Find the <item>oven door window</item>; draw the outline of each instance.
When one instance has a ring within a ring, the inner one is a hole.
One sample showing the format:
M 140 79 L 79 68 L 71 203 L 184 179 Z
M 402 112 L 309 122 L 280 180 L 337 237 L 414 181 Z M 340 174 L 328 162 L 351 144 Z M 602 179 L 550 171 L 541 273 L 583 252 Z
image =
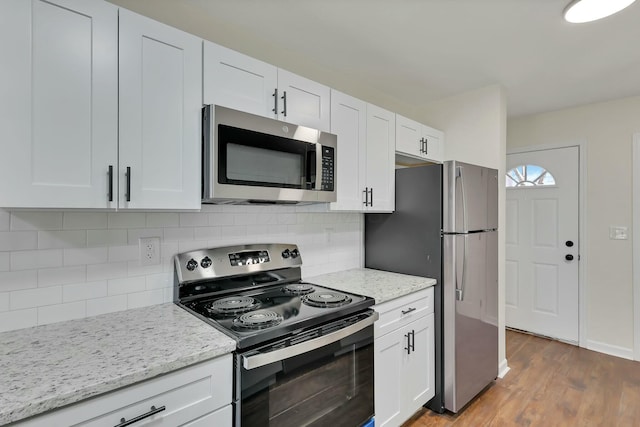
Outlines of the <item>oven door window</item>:
M 240 411 L 236 413 L 236 425 L 247 426 L 289 427 L 313 426 L 351 427 L 364 425 L 374 414 L 374 399 L 373 366 L 374 360 L 372 327 L 368 327 L 342 340 L 307 353 L 250 370 L 241 368 L 241 390 L 239 398 Z
M 225 125 L 218 125 L 218 153 L 219 171 L 218 182 L 228 184 L 303 189 L 309 188 L 313 185 L 311 181 L 315 179 L 315 171 L 312 178 L 310 167 L 312 163 L 315 167 L 315 144 L 305 142 L 233 127 Z

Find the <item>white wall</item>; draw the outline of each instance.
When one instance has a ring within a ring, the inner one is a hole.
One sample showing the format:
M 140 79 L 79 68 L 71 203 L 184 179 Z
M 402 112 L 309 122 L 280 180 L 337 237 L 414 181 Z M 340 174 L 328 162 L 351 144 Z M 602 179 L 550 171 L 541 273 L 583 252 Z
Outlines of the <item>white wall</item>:
M 506 159 L 506 98 L 504 90 L 499 86 L 491 86 L 432 103 L 426 107 L 416 111 L 414 116 L 418 119 L 445 132 L 445 159 L 461 161 L 498 169 L 500 176 L 504 176 Z M 505 238 L 504 233 L 499 233 L 499 246 L 498 250 L 499 268 L 498 299 L 499 309 L 498 318 L 499 334 L 499 361 L 502 374 L 506 373 L 506 365 L 504 304 Z M 505 186 L 499 186 L 499 230 L 505 230 Z
M 325 213 L 326 204 L 301 207 L 204 206 L 201 213 L 88 212 L 12 211 L 0 210 L 0 332 L 172 301 L 173 275 L 172 255 L 199 248 L 238 244 L 268 242 L 295 243 L 299 245 L 303 262 L 303 277 L 337 271 L 361 266 L 362 235 L 362 213 Z M 140 267 L 138 237 L 159 237 L 161 241 L 161 265 Z
M 586 230 L 587 242 L 581 242 L 581 252 L 587 256 L 586 320 L 587 340 L 587 347 L 615 354 L 633 355 L 632 240 L 609 240 L 609 225 L 626 226 L 631 234 L 632 214 L 632 148 L 633 132 L 640 132 L 640 96 L 508 120 L 508 149 L 540 145 L 572 143 L 578 141 L 586 141 L 587 161 L 586 203 L 587 217 Z

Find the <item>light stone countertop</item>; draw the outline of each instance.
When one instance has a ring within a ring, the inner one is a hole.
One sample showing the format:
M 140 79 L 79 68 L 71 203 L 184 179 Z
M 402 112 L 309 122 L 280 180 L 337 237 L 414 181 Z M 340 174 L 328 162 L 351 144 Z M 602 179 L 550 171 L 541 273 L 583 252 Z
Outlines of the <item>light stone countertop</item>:
M 107 392 L 203 361 L 232 352 L 237 345 L 234 340 L 174 304 L 162 304 L 76 320 L 0 333 L 0 425 L 12 422 Z
M 304 280 L 312 283 L 342 291 L 371 297 L 375 299 L 375 303 L 379 304 L 426 288 L 436 285 L 435 279 L 395 273 L 385 271 L 363 268 L 365 269 L 354 269 L 312 277 L 306 278 Z

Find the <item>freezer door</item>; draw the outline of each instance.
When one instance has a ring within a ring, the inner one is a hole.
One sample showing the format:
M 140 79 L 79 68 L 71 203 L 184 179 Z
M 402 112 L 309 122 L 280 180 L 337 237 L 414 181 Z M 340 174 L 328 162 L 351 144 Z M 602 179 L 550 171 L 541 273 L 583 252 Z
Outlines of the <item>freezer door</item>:
M 444 304 L 444 360 L 445 408 L 456 413 L 497 377 L 498 369 L 498 305 L 497 301 L 498 289 L 497 232 L 490 232 L 444 236 L 443 266 Z
M 497 170 L 455 161 L 445 163 L 444 167 L 443 182 L 443 232 L 448 233 L 465 233 L 471 231 L 496 229 L 498 218 L 498 174 Z

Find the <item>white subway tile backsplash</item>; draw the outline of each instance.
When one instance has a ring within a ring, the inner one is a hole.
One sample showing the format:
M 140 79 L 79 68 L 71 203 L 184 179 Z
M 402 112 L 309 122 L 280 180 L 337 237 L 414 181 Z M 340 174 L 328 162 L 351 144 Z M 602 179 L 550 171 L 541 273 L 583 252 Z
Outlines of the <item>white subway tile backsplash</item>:
M 163 227 L 175 227 L 180 226 L 180 214 L 176 213 L 146 213 L 146 227 Z
M 63 256 L 63 262 L 65 266 L 81 265 L 85 265 L 105 263 L 108 261 L 108 249 L 103 247 L 99 247 L 97 248 L 88 248 L 68 249 L 64 249 Z
M 158 304 L 162 304 L 164 301 L 164 291 L 161 289 L 152 290 L 136 293 L 131 293 L 127 294 L 127 309 L 138 308 Z
M 169 241 L 194 240 L 194 227 L 179 227 L 177 228 L 166 228 L 164 231 L 164 241 Z
M 14 329 L 173 301 L 173 257 L 176 253 L 209 247 L 264 242 L 298 243 L 304 260 L 303 275 L 316 275 L 360 266 L 362 247 L 362 215 L 355 213 L 327 213 L 326 206 L 204 206 L 200 213 L 130 212 L 10 212 L 0 209 L 0 331 Z M 139 241 L 141 237 L 160 237 L 160 265 L 141 266 L 139 262 Z
M 86 247 L 87 231 L 85 230 L 74 230 L 70 231 L 38 231 L 37 236 L 37 248 L 41 249 L 64 248 L 79 248 Z
M 87 270 L 88 266 L 83 265 L 79 266 L 54 268 L 39 269 L 37 273 L 37 283 L 38 287 L 45 287 L 66 284 L 84 282 L 87 278 Z
M 161 273 L 163 270 L 162 264 L 152 265 L 146 266 L 140 265 L 140 261 L 128 261 L 128 276 L 130 277 L 141 276 L 145 276 L 150 274 L 154 274 Z
M 10 253 L 8 252 L 0 252 L 0 272 L 9 271 L 10 269 Z
M 127 309 L 127 294 L 118 295 L 102 298 L 90 299 L 86 301 L 86 308 L 87 316 L 94 316 L 113 312 L 122 311 Z
M 8 311 L 10 307 L 10 300 L 8 291 L 3 293 L 0 293 L 0 312 Z
M 112 279 L 108 281 L 108 295 L 114 295 L 125 294 L 144 291 L 146 288 L 146 280 L 144 276 L 137 277 L 133 277 L 118 279 Z
M 139 258 L 139 246 L 137 243 L 136 245 L 120 246 L 113 246 L 108 248 L 108 262 L 116 262 L 136 260 Z
M 128 234 L 126 229 L 110 229 L 106 230 L 87 230 L 87 247 L 110 246 L 128 245 Z
M 126 261 L 118 262 L 102 264 L 87 265 L 86 267 L 87 271 L 86 276 L 87 281 L 105 280 L 110 279 L 123 278 L 128 277 L 128 265 Z
M 12 251 L 36 249 L 38 248 L 38 233 L 34 231 L 15 231 L 11 232 L 0 232 L 0 251 Z
M 173 275 L 166 273 L 162 273 L 158 274 L 154 274 L 146 276 L 146 289 L 148 290 L 166 288 L 171 288 L 173 285 Z
M 37 270 L 26 270 L 22 271 L 18 271 L 0 272 L 0 292 L 5 292 L 28 289 L 37 287 Z
M 8 331 L 36 326 L 38 324 L 37 309 L 33 308 L 32 309 L 9 311 L 0 313 L 0 332 Z
M 57 230 L 62 229 L 63 219 L 63 212 L 31 211 L 13 211 L 11 214 L 11 222 L 10 229 L 14 231 L 35 230 Z
M 146 214 L 141 212 L 116 212 L 112 213 L 108 213 L 108 228 L 138 228 L 145 227 L 146 223 Z
M 62 250 L 58 249 L 51 250 L 43 250 L 25 251 L 11 252 L 11 271 L 33 269 L 54 267 L 58 267 L 62 266 Z
M 209 215 L 209 225 L 214 226 L 227 226 L 235 224 L 235 214 L 229 213 L 213 213 Z
M 10 309 L 15 310 L 43 306 L 47 305 L 58 304 L 62 302 L 62 288 L 59 286 L 54 286 L 52 287 L 40 288 L 16 291 L 10 292 Z
M 38 324 L 41 325 L 76 319 L 86 317 L 86 301 L 77 301 L 79 302 L 74 302 L 62 304 L 43 307 L 38 307 Z
M 99 297 L 106 297 L 108 289 L 106 280 L 91 282 L 65 285 L 62 287 L 63 293 L 63 301 L 65 302 L 82 301 Z
M 139 245 L 139 238 L 153 237 L 157 237 L 162 240 L 164 233 L 162 228 L 135 228 L 128 230 L 128 245 Z
M 10 214 L 9 212 L 2 209 L 0 209 L 0 231 L 8 231 L 10 228 Z
M 181 213 L 179 217 L 180 219 L 180 227 L 188 227 L 205 226 L 209 225 L 208 222 L 208 214 L 204 213 Z
M 63 218 L 63 229 L 70 229 L 91 230 L 100 229 L 106 229 L 108 225 L 107 217 L 107 213 L 93 212 L 65 212 Z

